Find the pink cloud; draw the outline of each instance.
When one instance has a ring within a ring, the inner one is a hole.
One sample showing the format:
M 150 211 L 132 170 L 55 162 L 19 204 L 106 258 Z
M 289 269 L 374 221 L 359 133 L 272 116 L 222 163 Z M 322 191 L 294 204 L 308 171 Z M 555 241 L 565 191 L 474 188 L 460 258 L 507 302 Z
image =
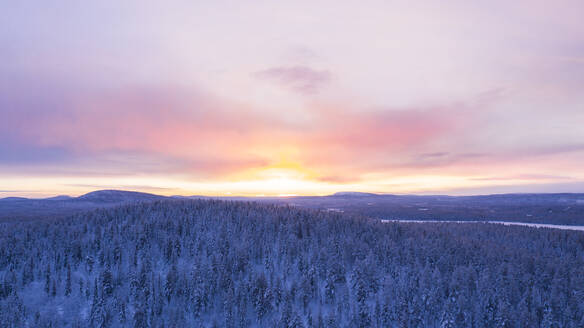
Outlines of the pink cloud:
M 299 138 L 303 151 L 302 158 L 311 167 L 320 167 L 324 177 L 352 176 L 354 180 L 366 173 L 391 168 L 414 154 L 428 150 L 432 151 L 435 143 L 445 143 L 449 145 L 456 135 L 465 134 L 475 125 L 472 108 L 462 105 L 457 106 L 390 109 L 362 112 L 356 110 L 338 108 L 334 109 L 329 108 L 318 111 L 318 119 L 314 124 L 313 129 L 307 129 Z
M 124 164 L 150 172 L 158 166 L 161 171 L 189 172 L 208 177 L 226 175 L 277 162 L 278 149 L 299 149 L 290 159 L 314 170 L 317 178 L 336 181 L 353 179 L 373 168 L 378 169 L 391 166 L 394 161 L 416 151 L 423 151 L 436 141 L 448 139 L 470 126 L 473 108 L 463 105 L 375 110 L 365 110 L 343 106 L 313 104 L 310 108 L 312 116 L 310 120 L 302 124 L 293 124 L 283 119 L 275 111 L 270 114 L 255 108 L 225 100 L 193 88 L 189 89 L 167 86 L 135 87 L 117 88 L 113 91 L 63 89 L 48 84 L 30 86 L 40 96 L 31 104 L 26 93 L 12 93 L 4 102 L 13 109 L 2 123 L 3 133 L 33 148 L 43 147 L 64 149 L 76 157 L 89 159 L 115 157 L 117 162 L 106 165 L 100 160 L 95 165 L 115 172 L 115 164 L 124 172 Z M 142 159 L 143 164 L 137 166 L 131 156 Z M 43 104 L 51 104 L 51 112 L 45 109 Z M 129 154 L 128 159 L 119 154 Z
M 501 95 L 501 91 L 482 93 L 470 101 L 438 106 L 374 109 L 365 110 L 348 106 L 312 103 L 309 107 L 311 118 L 302 124 L 288 122 L 275 112 L 267 113 L 259 109 L 225 100 L 195 89 L 163 86 L 117 88 L 113 91 L 66 91 L 56 87 L 56 92 L 43 91 L 31 103 L 27 93 L 11 93 L 1 98 L 6 112 L 0 125 L 4 142 L 17 144 L 21 153 L 45 149 L 58 149 L 67 156 L 65 166 L 57 167 L 43 164 L 45 172 L 86 172 L 110 174 L 134 172 L 151 173 L 181 173 L 207 179 L 231 177 L 245 171 L 278 163 L 280 149 L 295 149 L 287 159 L 311 170 L 314 179 L 334 183 L 343 183 L 362 180 L 369 173 L 384 172 L 391 175 L 431 173 L 448 174 L 478 174 L 482 176 L 497 176 L 496 170 L 520 166 L 526 157 L 552 158 L 548 163 L 562 163 L 557 154 L 580 153 L 582 145 L 567 145 L 538 149 L 519 145 L 511 150 L 484 147 L 473 138 L 486 129 L 482 116 Z M 45 110 L 44 103 L 51 107 L 51 111 Z
M 256 74 L 253 75 L 260 79 L 276 82 L 282 86 L 302 94 L 314 94 L 331 81 L 332 75 L 328 70 L 318 70 L 305 66 L 292 66 L 290 67 L 274 67 L 254 73 Z

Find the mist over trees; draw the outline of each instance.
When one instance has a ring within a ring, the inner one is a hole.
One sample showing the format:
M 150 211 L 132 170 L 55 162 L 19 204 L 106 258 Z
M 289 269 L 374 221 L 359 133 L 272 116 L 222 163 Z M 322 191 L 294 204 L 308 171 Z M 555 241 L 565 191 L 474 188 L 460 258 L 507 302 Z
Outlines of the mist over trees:
M 584 233 L 578 232 L 482 224 L 414 224 L 386 223 L 351 215 L 322 211 L 303 210 L 287 206 L 208 200 L 181 200 L 134 204 L 99 210 L 62 219 L 1 223 L 0 228 L 0 324 L 5 327 L 432 327 L 584 327 Z

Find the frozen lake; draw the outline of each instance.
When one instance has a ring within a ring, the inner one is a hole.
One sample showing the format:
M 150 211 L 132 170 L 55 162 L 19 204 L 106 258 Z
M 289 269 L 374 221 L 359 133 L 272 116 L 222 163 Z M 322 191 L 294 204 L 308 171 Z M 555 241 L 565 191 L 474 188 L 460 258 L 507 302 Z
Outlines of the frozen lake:
M 405 223 L 469 223 L 498 224 L 507 225 L 524 226 L 536 228 L 548 228 L 564 230 L 584 231 L 584 226 L 566 225 L 545 224 L 533 223 L 498 221 L 458 221 L 426 220 L 381 220 L 381 222 L 386 223 L 390 222 Z

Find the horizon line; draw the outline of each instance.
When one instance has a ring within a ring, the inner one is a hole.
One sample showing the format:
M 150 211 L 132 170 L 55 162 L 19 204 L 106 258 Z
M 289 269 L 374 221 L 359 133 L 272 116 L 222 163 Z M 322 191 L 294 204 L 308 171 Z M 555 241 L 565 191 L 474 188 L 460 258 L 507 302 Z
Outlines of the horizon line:
M 371 192 L 349 191 L 338 191 L 331 194 L 314 194 L 310 195 L 288 194 L 267 195 L 263 194 L 250 195 L 240 194 L 210 195 L 202 194 L 181 194 L 165 195 L 149 192 L 127 189 L 98 189 L 77 195 L 59 194 L 55 194 L 45 197 L 34 197 L 12 196 L 1 197 L 0 200 L 14 198 L 18 199 L 37 200 L 46 200 L 59 197 L 69 197 L 73 199 L 77 199 L 89 194 L 98 192 L 113 191 L 135 193 L 145 194 L 169 198 L 177 198 L 181 197 L 190 198 L 196 197 L 215 198 L 284 198 L 311 197 L 349 196 L 351 195 L 356 196 L 423 196 L 430 197 L 434 196 L 451 197 L 474 197 L 485 196 L 508 195 L 555 195 L 562 194 L 573 195 L 584 194 L 584 191 L 580 192 L 524 192 L 482 193 L 458 195 L 453 194 L 441 193 L 383 193 Z M 0 193 L 7 193 L 4 191 L 0 191 Z M 8 191 L 11 192 L 18 192 L 16 191 Z

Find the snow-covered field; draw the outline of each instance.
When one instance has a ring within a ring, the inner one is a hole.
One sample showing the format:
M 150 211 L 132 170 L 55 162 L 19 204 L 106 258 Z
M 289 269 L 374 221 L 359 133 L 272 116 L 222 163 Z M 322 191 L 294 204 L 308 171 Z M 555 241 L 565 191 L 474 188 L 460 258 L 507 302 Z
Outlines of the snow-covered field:
M 431 220 L 381 220 L 381 222 L 386 223 L 390 222 L 407 223 L 456 223 L 495 224 L 509 225 L 524 226 L 536 228 L 548 228 L 565 230 L 584 231 L 584 226 L 564 225 L 547 224 L 529 223 L 518 222 L 496 221 L 453 221 Z

